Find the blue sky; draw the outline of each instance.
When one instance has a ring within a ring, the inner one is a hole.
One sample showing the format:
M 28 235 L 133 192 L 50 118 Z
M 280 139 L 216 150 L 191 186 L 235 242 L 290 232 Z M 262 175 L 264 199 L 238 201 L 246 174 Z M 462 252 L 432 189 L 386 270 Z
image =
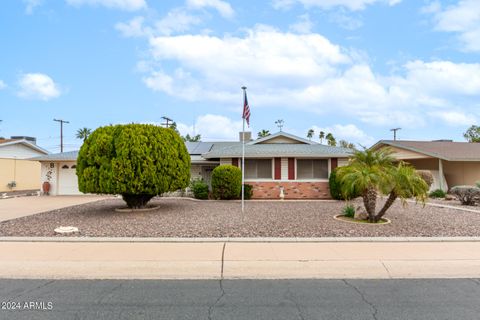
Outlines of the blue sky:
M 242 94 L 240 86 L 247 85 L 251 112 L 251 130 L 255 133 L 262 129 L 277 131 L 275 120 L 285 120 L 285 131 L 304 136 L 309 128 L 331 132 L 339 138 L 368 146 L 380 139 L 391 138 L 390 128 L 401 127 L 399 139 L 451 139 L 462 141 L 462 133 L 480 118 L 480 0 L 425 1 L 401 0 L 282 0 L 260 1 L 196 0 L 173 1 L 131 0 L 5 0 L 0 13 L 0 120 L 0 136 L 22 135 L 36 136 L 40 145 L 53 152 L 59 151 L 59 126 L 52 118 L 61 118 L 71 122 L 65 126 L 65 150 L 77 149 L 82 143 L 75 138 L 75 131 L 82 127 L 94 128 L 112 123 L 160 123 L 164 114 L 174 119 L 182 133 L 200 133 L 205 140 L 235 140 L 241 127 Z

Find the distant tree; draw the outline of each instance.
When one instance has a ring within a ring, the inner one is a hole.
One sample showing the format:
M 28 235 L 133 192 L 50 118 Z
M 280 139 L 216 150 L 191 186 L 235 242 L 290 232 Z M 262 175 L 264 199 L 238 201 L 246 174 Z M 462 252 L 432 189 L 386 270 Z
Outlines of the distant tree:
M 356 148 L 354 144 L 349 142 L 345 140 L 340 140 L 339 142 L 339 146 L 345 148 L 349 149 L 356 150 Z
M 173 130 L 178 134 L 180 135 L 179 131 L 178 130 L 176 122 L 172 122 L 169 126 L 168 128 L 172 129 Z
M 336 146 L 337 142 L 336 144 L 336 139 L 334 137 L 331 133 L 329 133 L 326 135 L 326 139 L 329 146 Z
M 182 139 L 187 142 L 197 142 L 201 141 L 201 135 L 199 134 L 190 136 L 188 133 L 184 136 L 182 136 Z
M 261 138 L 269 136 L 270 134 L 269 130 L 261 129 L 263 130 L 259 131 L 257 135 L 258 135 L 258 138 Z
M 480 142 L 480 126 L 472 125 L 463 135 L 465 139 L 469 142 L 473 142 L 477 143 Z
M 309 129 L 307 133 L 307 137 L 310 141 L 314 135 L 314 131 L 313 129 Z
M 324 131 L 320 131 L 319 135 L 320 143 L 323 144 L 323 139 L 325 139 L 325 133 Z
M 79 139 L 83 140 L 84 143 L 88 137 L 92 132 L 92 130 L 88 128 L 85 127 L 83 128 L 78 129 L 76 134 L 76 138 Z

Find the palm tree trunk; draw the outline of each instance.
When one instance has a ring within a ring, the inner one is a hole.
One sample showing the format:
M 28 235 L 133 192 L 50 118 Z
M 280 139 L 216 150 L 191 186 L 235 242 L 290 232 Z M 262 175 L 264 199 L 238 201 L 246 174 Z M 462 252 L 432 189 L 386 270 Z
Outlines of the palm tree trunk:
M 374 187 L 370 187 L 365 190 L 365 191 L 363 195 L 363 200 L 365 208 L 369 216 L 369 222 L 374 222 L 376 205 L 377 191 Z
M 375 217 L 374 223 L 375 222 L 381 221 L 380 220 L 386 212 L 393 204 L 397 198 L 398 197 L 396 193 L 392 191 L 389 195 L 385 203 L 379 212 Z

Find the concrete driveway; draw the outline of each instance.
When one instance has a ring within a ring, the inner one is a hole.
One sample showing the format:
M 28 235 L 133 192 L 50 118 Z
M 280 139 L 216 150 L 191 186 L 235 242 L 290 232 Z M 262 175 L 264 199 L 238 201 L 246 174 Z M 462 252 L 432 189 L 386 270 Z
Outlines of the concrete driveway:
M 0 222 L 44 212 L 87 203 L 97 201 L 108 198 L 107 196 L 89 195 L 81 195 L 77 196 L 34 196 L 20 197 L 5 199 L 0 199 Z

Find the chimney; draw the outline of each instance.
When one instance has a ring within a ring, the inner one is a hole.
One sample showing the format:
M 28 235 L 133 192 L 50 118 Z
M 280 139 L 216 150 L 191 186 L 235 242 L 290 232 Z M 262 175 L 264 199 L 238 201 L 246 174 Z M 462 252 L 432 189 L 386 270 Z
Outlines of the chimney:
M 251 132 L 246 132 L 247 131 L 243 132 L 239 132 L 239 140 L 240 142 L 244 141 L 248 142 L 246 141 L 251 141 Z

